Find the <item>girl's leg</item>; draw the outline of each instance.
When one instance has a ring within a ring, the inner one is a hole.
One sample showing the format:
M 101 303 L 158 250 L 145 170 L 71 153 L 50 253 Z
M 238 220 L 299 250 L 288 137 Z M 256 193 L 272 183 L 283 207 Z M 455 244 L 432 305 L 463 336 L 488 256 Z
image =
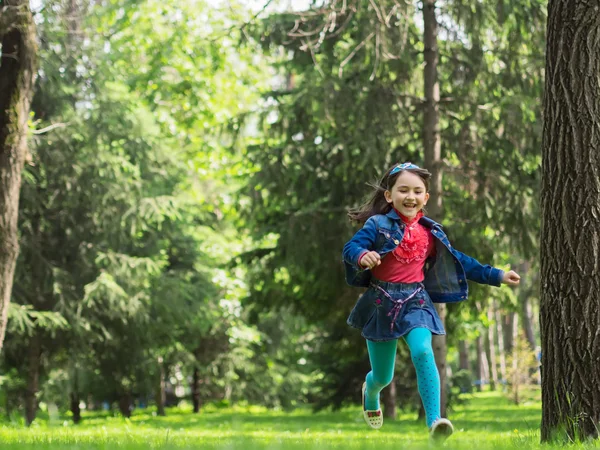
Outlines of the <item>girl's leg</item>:
M 426 414 L 427 427 L 430 427 L 436 419 L 440 418 L 440 377 L 435 362 L 432 346 L 432 334 L 427 328 L 415 328 L 408 333 L 405 338 L 410 350 L 412 360 L 416 370 L 419 393 L 421 397 Z
M 393 340 L 380 342 L 375 342 L 367 340 L 367 344 L 371 366 L 372 370 L 366 375 L 365 408 L 368 410 L 375 410 L 379 409 L 379 395 L 382 389 L 391 383 L 393 377 L 395 364 L 397 344 L 397 339 Z

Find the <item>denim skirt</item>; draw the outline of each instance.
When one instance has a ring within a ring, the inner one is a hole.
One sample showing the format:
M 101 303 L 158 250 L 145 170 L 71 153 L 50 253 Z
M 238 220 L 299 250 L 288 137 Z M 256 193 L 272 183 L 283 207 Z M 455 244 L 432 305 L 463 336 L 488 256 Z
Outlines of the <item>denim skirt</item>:
M 369 288 L 358 300 L 347 320 L 348 325 L 362 330 L 362 336 L 369 340 L 378 342 L 396 339 L 406 335 L 414 328 L 426 328 L 436 335 L 445 335 L 443 324 L 431 300 L 422 283 L 393 283 L 372 279 Z

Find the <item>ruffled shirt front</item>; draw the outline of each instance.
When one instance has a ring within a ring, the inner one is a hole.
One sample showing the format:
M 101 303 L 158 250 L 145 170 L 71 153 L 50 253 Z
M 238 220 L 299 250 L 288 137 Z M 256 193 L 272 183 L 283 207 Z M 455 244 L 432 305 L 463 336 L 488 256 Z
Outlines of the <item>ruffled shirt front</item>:
M 419 219 L 424 215 L 421 210 L 414 218 L 410 219 L 396 211 L 405 225 L 404 236 L 402 240 L 395 250 L 387 254 L 382 260 L 380 265 L 372 269 L 373 276 L 379 280 L 398 283 L 410 283 L 421 282 L 425 279 L 423 270 L 426 260 L 435 250 L 434 238 L 429 229 L 419 223 Z

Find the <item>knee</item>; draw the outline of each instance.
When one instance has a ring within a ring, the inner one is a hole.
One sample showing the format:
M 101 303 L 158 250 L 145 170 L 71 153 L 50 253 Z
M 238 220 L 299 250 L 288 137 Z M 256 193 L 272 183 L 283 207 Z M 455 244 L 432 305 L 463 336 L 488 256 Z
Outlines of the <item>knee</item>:
M 390 373 L 386 374 L 373 372 L 372 375 L 372 380 L 375 385 L 380 389 L 382 389 L 389 385 L 392 381 L 393 377 L 393 373 Z
M 432 347 L 429 345 L 424 344 L 420 345 L 411 348 L 411 359 L 421 361 L 428 359 L 434 359 L 434 355 Z

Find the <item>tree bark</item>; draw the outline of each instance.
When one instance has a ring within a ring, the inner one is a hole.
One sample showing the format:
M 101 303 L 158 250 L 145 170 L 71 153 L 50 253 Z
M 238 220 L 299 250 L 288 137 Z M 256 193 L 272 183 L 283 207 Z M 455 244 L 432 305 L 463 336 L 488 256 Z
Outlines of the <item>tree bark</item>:
M 28 426 L 33 422 L 36 416 L 38 405 L 37 396 L 39 389 L 39 377 L 41 362 L 41 342 L 38 336 L 35 335 L 30 338 L 28 349 L 28 359 L 27 382 L 25 401 L 25 419 Z
M 201 407 L 200 386 L 200 381 L 199 370 L 195 367 L 193 372 L 192 387 L 192 392 L 193 412 L 198 413 Z
M 14 272 L 19 249 L 17 227 L 21 174 L 27 151 L 26 136 L 27 126 L 37 67 L 36 60 L 37 49 L 35 27 L 28 0 L 5 0 L 0 11 L 0 37 L 1 43 L 0 58 L 1 62 L 0 71 L 0 352 L 2 347 L 6 330 L 8 309 L 12 291 Z
M 396 386 L 395 379 L 392 379 L 392 381 L 382 392 L 383 413 L 385 418 L 395 419 L 397 416 L 396 402 L 397 398 L 397 391 Z
M 434 219 L 440 221 L 443 213 L 442 206 L 442 176 L 441 143 L 439 127 L 439 107 L 440 95 L 437 68 L 439 57 L 437 41 L 437 22 L 435 8 L 436 4 L 435 0 L 424 0 L 423 5 L 424 35 L 424 92 L 425 98 L 423 132 L 424 158 L 424 165 L 432 174 L 430 182 L 430 200 L 428 204 L 428 215 Z M 447 394 L 446 383 L 446 335 L 433 337 L 433 350 L 440 378 L 441 388 L 441 416 L 446 417 Z M 436 304 L 436 308 L 444 325 L 446 314 L 446 304 Z
M 541 208 L 541 272 L 540 315 L 542 350 L 542 415 L 541 440 L 547 441 L 557 437 L 573 440 L 598 437 L 600 422 L 600 279 L 600 136 L 600 38 L 599 3 L 579 0 L 549 0 L 548 11 L 543 141 Z

